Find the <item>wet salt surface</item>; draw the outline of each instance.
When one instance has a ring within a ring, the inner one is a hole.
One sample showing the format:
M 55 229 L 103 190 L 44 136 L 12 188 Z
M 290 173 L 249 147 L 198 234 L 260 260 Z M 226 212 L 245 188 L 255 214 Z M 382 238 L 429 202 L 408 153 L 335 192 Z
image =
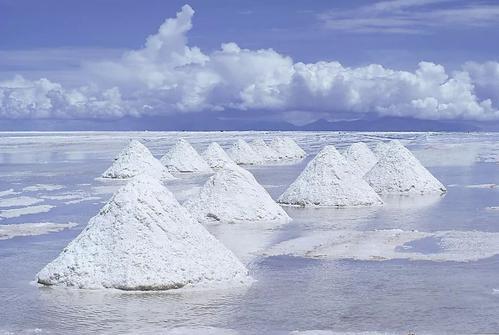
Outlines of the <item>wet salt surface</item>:
M 285 208 L 294 221 L 281 226 L 249 225 L 209 225 L 208 229 L 245 261 L 257 282 L 251 288 L 201 292 L 135 293 L 82 291 L 39 288 L 30 283 L 38 271 L 58 254 L 66 244 L 80 232 L 120 183 L 95 180 L 108 166 L 130 137 L 142 139 L 158 158 L 181 136 L 187 138 L 199 152 L 215 139 L 226 149 L 238 137 L 250 140 L 259 137 L 270 139 L 274 135 L 266 133 L 241 132 L 237 133 L 92 133 L 56 134 L 0 134 L 0 189 L 20 193 L 8 197 L 27 196 L 43 200 L 39 205 L 55 206 L 48 212 L 2 219 L 1 224 L 17 224 L 43 222 L 80 223 L 74 228 L 44 235 L 17 237 L 0 242 L 0 332 L 35 333 L 151 333 L 174 328 L 176 333 L 209 333 L 206 327 L 213 333 L 283 333 L 319 329 L 341 332 L 377 331 L 395 333 L 499 333 L 499 279 L 499 255 L 468 262 L 447 262 L 397 260 L 375 261 L 313 259 L 287 256 L 261 256 L 264 251 L 280 243 L 312 233 L 341 230 L 368 231 L 387 229 L 415 230 L 422 232 L 461 231 L 499 233 L 499 211 L 486 209 L 499 205 L 498 188 L 464 186 L 499 184 L 499 164 L 491 159 L 498 153 L 498 134 L 464 134 L 294 133 L 293 137 L 310 153 L 316 153 L 324 144 L 334 144 L 341 149 L 356 141 L 375 141 L 382 137 L 401 138 L 445 185 L 455 184 L 444 197 L 388 198 L 384 207 L 351 209 L 313 209 Z M 256 178 L 275 198 L 295 179 L 308 159 L 296 164 L 250 167 Z M 198 175 L 192 178 L 185 176 L 166 185 L 183 201 L 198 190 L 208 176 Z M 402 253 L 418 252 L 427 255 L 442 253 L 438 237 L 425 237 L 411 241 L 396 250 Z M 64 186 L 64 188 L 40 187 L 27 193 L 22 189 L 39 184 Z M 71 197 L 90 200 L 67 204 Z

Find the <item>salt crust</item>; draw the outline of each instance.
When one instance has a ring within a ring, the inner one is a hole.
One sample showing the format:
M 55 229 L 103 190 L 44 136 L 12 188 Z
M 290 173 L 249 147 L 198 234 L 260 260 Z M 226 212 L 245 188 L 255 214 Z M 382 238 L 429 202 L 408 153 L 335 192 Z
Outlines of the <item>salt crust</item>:
M 314 232 L 298 238 L 282 242 L 274 246 L 264 253 L 268 256 L 287 255 L 310 258 L 333 259 L 345 259 L 379 261 L 394 259 L 467 262 L 487 258 L 499 254 L 499 233 L 493 233 L 474 231 L 447 231 L 433 232 L 405 231 L 398 229 L 362 231 L 345 230 Z M 410 244 L 423 239 L 430 239 L 439 250 L 431 252 L 416 249 Z

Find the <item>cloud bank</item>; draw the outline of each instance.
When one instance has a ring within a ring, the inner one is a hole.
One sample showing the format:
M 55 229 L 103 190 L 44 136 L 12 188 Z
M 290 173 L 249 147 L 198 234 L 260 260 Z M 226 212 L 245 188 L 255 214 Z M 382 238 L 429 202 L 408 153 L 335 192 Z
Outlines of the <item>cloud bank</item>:
M 119 118 L 124 116 L 163 115 L 178 113 L 213 112 L 227 110 L 285 112 L 302 112 L 320 115 L 351 114 L 353 118 L 369 113 L 385 116 L 403 116 L 434 120 L 445 119 L 488 120 L 499 119 L 499 62 L 464 64 L 461 70 L 450 73 L 441 65 L 422 61 L 414 71 L 398 71 L 375 64 L 353 68 L 344 66 L 338 62 L 296 63 L 289 57 L 270 49 L 252 50 L 240 48 L 236 43 L 225 43 L 217 50 L 208 54 L 194 46 L 189 46 L 187 36 L 192 27 L 193 8 L 185 4 L 175 17 L 166 20 L 155 34 L 148 37 L 142 49 L 127 51 L 119 59 L 86 63 L 80 69 L 82 78 L 92 78 L 82 87 L 67 87 L 47 79 L 28 80 L 18 75 L 11 80 L 0 82 L 0 118 L 9 119 L 74 118 Z

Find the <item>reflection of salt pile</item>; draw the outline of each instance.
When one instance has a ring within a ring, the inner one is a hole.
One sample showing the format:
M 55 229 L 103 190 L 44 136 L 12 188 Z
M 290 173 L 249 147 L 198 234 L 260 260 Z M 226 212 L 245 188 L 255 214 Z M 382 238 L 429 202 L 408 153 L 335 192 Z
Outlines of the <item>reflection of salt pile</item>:
M 256 164 L 262 164 L 263 160 L 262 156 L 251 148 L 248 143 L 241 139 L 238 139 L 232 146 L 228 151 L 229 156 L 235 163 L 240 164 L 249 164 L 247 165 Z
M 325 146 L 312 161 L 310 161 L 302 172 L 298 177 L 279 198 L 278 202 L 285 204 L 303 206 L 324 206 L 329 207 L 360 206 L 381 205 L 382 201 L 374 191 L 362 178 L 357 172 L 333 146 Z
M 251 148 L 256 152 L 259 153 L 264 160 L 271 161 L 278 160 L 280 156 L 277 152 L 268 146 L 263 139 L 254 139 L 250 144 Z
M 191 217 L 185 208 L 178 203 L 170 192 L 156 180 L 148 176 L 139 176 L 117 191 L 97 215 L 90 220 L 88 226 L 63 251 L 57 258 L 42 269 L 37 276 L 39 284 L 56 285 L 83 288 L 113 288 L 127 290 L 162 290 L 178 288 L 186 286 L 207 286 L 220 283 L 237 284 L 248 282 L 247 270 L 232 253 L 228 250 Z
M 115 178 L 124 179 L 133 177 L 142 174 L 147 174 L 164 180 L 175 179 L 167 170 L 151 153 L 145 146 L 138 141 L 132 140 L 125 149 L 119 153 L 112 165 L 102 174 L 102 178 Z
M 217 170 L 222 168 L 226 165 L 235 165 L 235 163 L 227 154 L 219 144 L 213 141 L 202 154 L 202 156 L 211 168 Z
M 174 172 L 191 172 L 208 173 L 212 172 L 210 167 L 191 145 L 187 141 L 183 139 L 179 139 L 175 145 L 161 158 L 161 163 L 168 168 L 169 171 Z
M 377 159 L 375 155 L 369 148 L 365 143 L 359 142 L 358 143 L 354 143 L 347 148 L 343 154 L 343 155 L 350 164 L 359 171 L 360 174 L 363 175 L 369 171 L 376 163 Z
M 398 141 L 395 140 L 390 142 L 376 164 L 364 177 L 367 182 L 380 194 L 399 193 L 414 194 L 437 193 L 444 193 L 446 189 L 413 155 L 413 154 Z
M 219 171 L 207 181 L 200 192 L 198 197 L 188 201 L 184 205 L 199 221 L 218 221 L 226 223 L 265 222 L 288 222 L 290 219 L 286 213 L 270 196 L 267 192 L 256 180 L 251 173 L 237 166 L 235 167 L 227 167 Z
M 302 158 L 306 156 L 306 152 L 291 138 L 275 137 L 270 144 L 270 148 L 277 152 L 280 158 L 289 159 L 297 159 Z

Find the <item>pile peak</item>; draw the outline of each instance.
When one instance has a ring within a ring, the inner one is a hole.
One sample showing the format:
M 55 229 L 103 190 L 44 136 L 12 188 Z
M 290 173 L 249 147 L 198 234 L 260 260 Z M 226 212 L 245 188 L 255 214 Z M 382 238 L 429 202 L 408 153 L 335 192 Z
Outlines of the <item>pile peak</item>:
M 232 253 L 217 240 L 183 208 L 160 182 L 148 176 L 139 176 L 118 190 L 96 216 L 90 219 L 88 226 L 67 246 L 57 258 L 43 268 L 36 277 L 39 284 L 81 288 L 110 288 L 126 290 L 163 290 L 193 286 L 208 286 L 219 283 L 238 285 L 249 282 L 247 270 Z
M 251 148 L 262 156 L 264 160 L 271 161 L 277 160 L 281 157 L 280 156 L 276 151 L 266 144 L 264 140 L 262 139 L 254 139 L 250 144 Z
M 306 156 L 306 152 L 292 139 L 288 137 L 276 137 L 271 141 L 270 148 L 277 152 L 280 158 L 289 159 L 298 159 L 302 158 Z
M 232 146 L 228 151 L 229 156 L 235 163 L 240 164 L 245 164 L 250 165 L 255 164 L 259 164 L 263 163 L 263 157 L 258 153 L 253 150 L 249 144 L 242 139 L 238 139 Z
M 382 201 L 372 188 L 366 183 L 358 173 L 332 145 L 323 148 L 312 161 L 310 161 L 302 172 L 298 177 L 279 198 L 278 202 L 285 204 L 299 206 L 334 207 L 348 207 L 363 206 L 382 205 Z
M 372 150 L 376 157 L 379 159 L 389 147 L 388 143 L 386 142 L 378 142 L 374 148 Z
M 113 163 L 102 175 L 103 178 L 128 179 L 142 174 L 146 174 L 163 180 L 170 180 L 174 178 L 168 171 L 151 153 L 148 148 L 138 141 L 136 140 L 131 140 L 127 146 L 118 154 Z
M 188 201 L 184 205 L 193 215 L 197 219 L 202 222 L 241 223 L 253 222 L 278 223 L 283 223 L 291 220 L 287 214 L 271 197 L 268 193 L 256 180 L 250 172 L 238 166 L 228 166 L 209 178 L 196 198 Z
M 393 140 L 386 145 L 383 153 L 374 167 L 365 175 L 365 179 L 378 193 L 383 194 L 397 193 L 410 194 L 445 193 L 446 189 L 443 184 L 438 181 L 419 161 L 414 155 L 397 140 Z
M 206 149 L 202 154 L 202 156 L 207 163 L 212 169 L 217 170 L 222 168 L 227 165 L 236 165 L 234 161 L 230 158 L 221 146 L 217 142 L 212 142 Z
M 376 164 L 377 160 L 375 155 L 364 142 L 358 142 L 352 144 L 347 148 L 343 154 L 345 158 L 353 167 L 357 169 L 360 175 L 364 175 Z
M 161 158 L 161 162 L 171 172 L 188 172 L 209 173 L 213 172 L 209 165 L 204 160 L 191 145 L 189 142 L 184 139 L 179 139 L 173 147 Z

